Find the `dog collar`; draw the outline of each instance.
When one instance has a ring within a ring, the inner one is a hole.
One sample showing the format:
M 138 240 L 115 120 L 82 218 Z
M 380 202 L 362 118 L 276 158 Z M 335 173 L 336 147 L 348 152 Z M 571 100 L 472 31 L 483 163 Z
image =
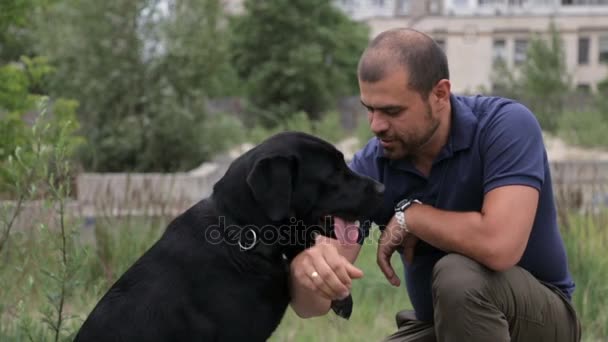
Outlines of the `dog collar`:
M 257 234 L 254 229 L 249 228 L 249 229 L 243 232 L 239 237 L 239 239 L 238 244 L 242 252 L 243 251 L 247 251 L 253 249 L 256 245 L 258 243 Z M 253 241 L 248 244 L 244 244 L 242 241 L 241 237 L 247 234 L 248 233 L 252 234 L 252 239 Z

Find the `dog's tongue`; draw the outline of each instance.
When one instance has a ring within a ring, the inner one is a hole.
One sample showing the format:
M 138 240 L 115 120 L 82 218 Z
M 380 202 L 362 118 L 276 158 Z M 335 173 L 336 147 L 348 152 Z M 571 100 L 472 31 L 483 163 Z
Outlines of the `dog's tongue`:
M 341 218 L 336 216 L 333 217 L 334 223 L 334 232 L 338 240 L 342 243 L 349 244 L 353 244 L 357 243 L 359 232 L 358 225 L 354 222 L 348 222 Z

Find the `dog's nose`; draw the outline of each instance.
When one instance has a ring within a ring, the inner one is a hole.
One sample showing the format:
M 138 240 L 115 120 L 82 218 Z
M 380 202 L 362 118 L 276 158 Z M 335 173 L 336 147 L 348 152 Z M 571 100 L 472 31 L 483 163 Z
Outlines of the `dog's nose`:
M 376 182 L 374 186 L 375 191 L 379 193 L 383 193 L 385 189 L 385 187 L 382 183 Z

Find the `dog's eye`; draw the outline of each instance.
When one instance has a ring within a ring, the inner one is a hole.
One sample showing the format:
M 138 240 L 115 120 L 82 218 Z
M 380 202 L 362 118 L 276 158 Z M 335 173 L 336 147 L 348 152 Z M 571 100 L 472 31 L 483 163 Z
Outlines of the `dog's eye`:
M 328 174 L 327 178 L 329 182 L 333 182 L 335 183 L 338 178 L 341 178 L 344 173 L 342 169 L 338 167 L 338 168 L 333 169 L 329 175 Z
M 334 187 L 335 187 L 338 182 L 337 181 L 339 178 L 338 174 L 334 171 L 329 173 L 319 174 L 319 175 L 322 180 L 322 182 L 318 182 L 318 184 L 322 186 L 324 189 L 328 189 Z

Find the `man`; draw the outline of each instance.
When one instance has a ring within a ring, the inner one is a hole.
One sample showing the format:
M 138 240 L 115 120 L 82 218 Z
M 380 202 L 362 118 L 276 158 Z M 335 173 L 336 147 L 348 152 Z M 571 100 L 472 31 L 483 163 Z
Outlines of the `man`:
M 361 102 L 367 108 L 370 127 L 376 137 L 356 154 L 351 164 L 353 170 L 378 180 L 386 186 L 384 208 L 370 219 L 385 227 L 379 240 L 377 257 L 379 266 L 391 284 L 399 287 L 400 281 L 390 264 L 390 257 L 396 251 L 400 252 L 405 265 L 406 288 L 415 311 L 397 314 L 398 331 L 386 339 L 394 341 L 580 341 L 580 325 L 570 302 L 575 285 L 568 270 L 564 246 L 558 230 L 549 167 L 540 128 L 533 114 L 522 105 L 507 99 L 487 97 L 460 97 L 452 95 L 446 56 L 430 37 L 411 29 L 395 29 L 384 32 L 374 39 L 361 57 L 358 69 Z M 292 307 L 300 317 L 323 315 L 329 310 L 331 301 L 348 295 L 353 279 L 361 277 L 363 273 L 352 265 L 360 249 L 360 244 L 344 244 L 332 239 L 319 237 L 316 245 L 297 256 L 291 264 Z M 368 225 L 362 227 L 367 235 Z

